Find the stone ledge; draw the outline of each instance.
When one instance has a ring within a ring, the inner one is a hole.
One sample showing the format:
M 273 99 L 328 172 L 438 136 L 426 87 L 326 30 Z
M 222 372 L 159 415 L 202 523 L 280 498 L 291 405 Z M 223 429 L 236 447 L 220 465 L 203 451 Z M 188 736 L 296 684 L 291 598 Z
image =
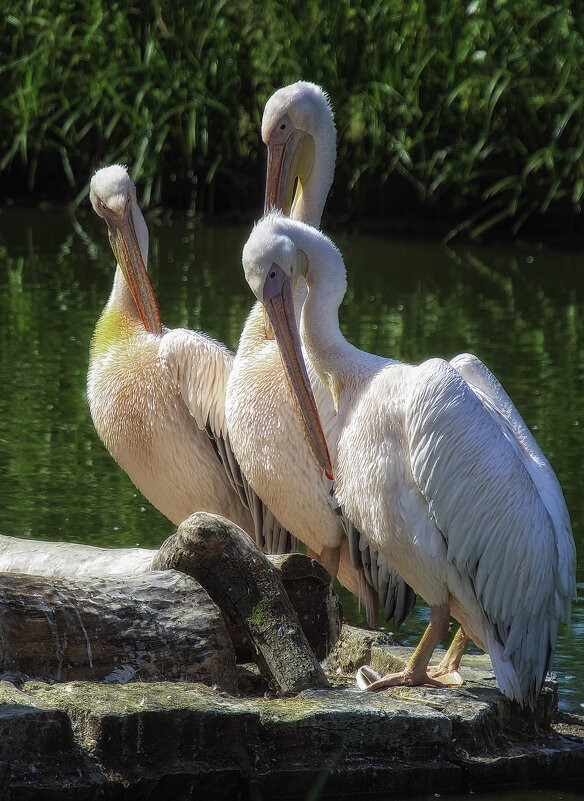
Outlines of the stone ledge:
M 411 651 L 395 646 L 383 635 L 347 629 L 343 636 L 352 642 L 348 659 L 335 652 L 329 667 L 330 688 L 307 690 L 291 698 L 237 697 L 201 684 L 165 682 L 118 685 L 77 682 L 52 685 L 28 681 L 20 690 L 8 682 L 0 683 L 0 777 L 6 775 L 0 801 L 103 799 L 109 801 L 199 796 L 206 799 L 277 797 L 290 801 L 306 797 L 310 788 L 322 787 L 320 798 L 369 798 L 407 792 L 464 792 L 497 787 L 558 786 L 558 782 L 580 781 L 584 771 L 584 717 L 557 715 L 554 685 L 546 686 L 534 716 L 522 711 L 499 693 L 484 658 L 470 658 L 462 670 L 466 685 L 456 689 L 397 688 L 375 695 L 358 690 L 341 664 L 374 656 L 377 661 L 406 659 Z

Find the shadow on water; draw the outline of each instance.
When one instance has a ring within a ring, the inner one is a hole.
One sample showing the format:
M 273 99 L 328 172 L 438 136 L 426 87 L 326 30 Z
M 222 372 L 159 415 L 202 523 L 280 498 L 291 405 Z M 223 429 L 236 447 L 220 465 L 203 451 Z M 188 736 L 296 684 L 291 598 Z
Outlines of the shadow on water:
M 103 224 L 91 212 L 39 211 L 0 209 L 0 446 L 0 533 L 24 537 L 69 540 L 94 544 L 157 547 L 173 530 L 172 524 L 151 507 L 114 463 L 94 432 L 85 398 L 87 356 L 92 330 L 110 291 L 115 266 Z M 581 597 L 584 591 L 584 497 L 582 493 L 584 448 L 584 276 L 581 253 L 553 253 L 536 247 L 447 249 L 437 244 L 393 242 L 376 237 L 335 237 L 348 267 L 348 291 L 339 316 L 346 337 L 362 349 L 412 362 L 439 355 L 448 358 L 466 349 L 479 355 L 502 382 L 556 470 L 568 503 L 579 555 L 578 580 Z M 253 299 L 241 273 L 240 252 L 249 230 L 241 227 L 209 228 L 186 218 L 170 223 L 150 216 L 150 273 L 165 325 L 202 329 L 234 349 Z M 561 629 L 554 669 L 559 677 L 561 707 L 579 712 L 584 701 L 584 614 L 580 604 L 574 604 L 571 632 Z M 427 607 L 419 601 L 413 616 L 398 633 L 404 643 L 415 643 L 427 621 Z M 356 605 L 344 594 L 344 614 L 355 622 L 365 622 Z

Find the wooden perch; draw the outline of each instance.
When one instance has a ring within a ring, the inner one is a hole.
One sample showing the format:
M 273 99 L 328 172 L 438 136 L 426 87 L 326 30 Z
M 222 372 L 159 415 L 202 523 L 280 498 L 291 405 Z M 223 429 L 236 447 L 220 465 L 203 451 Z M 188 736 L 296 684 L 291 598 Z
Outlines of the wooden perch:
M 199 583 L 187 576 L 174 572 L 150 572 L 143 575 L 86 579 L 45 577 L 5 573 L 0 575 L 0 672 L 55 681 L 87 680 L 200 681 L 233 692 L 237 687 L 234 649 L 221 614 Z
M 206 637 L 204 625 L 212 629 L 216 619 L 224 629 L 223 618 L 204 590 L 190 577 L 188 592 L 180 582 L 162 586 L 160 577 L 150 570 L 158 551 L 135 548 L 103 548 L 72 543 L 25 540 L 0 535 L 0 670 L 59 681 L 74 679 L 101 680 L 121 664 L 128 665 L 127 674 L 137 680 L 185 678 L 213 683 L 212 660 L 205 657 L 201 666 L 197 637 L 213 645 L 213 637 Z M 279 575 L 317 660 L 325 659 L 337 642 L 341 628 L 341 607 L 327 572 L 318 562 L 301 554 L 260 557 L 252 550 L 253 557 L 271 575 L 274 571 L 264 565 L 267 558 Z M 249 647 L 254 640 L 248 625 L 242 626 L 226 615 L 227 628 L 239 656 L 245 653 L 254 660 L 259 649 Z M 263 667 L 273 686 L 283 692 L 275 656 L 276 678 L 267 668 Z M 203 541 L 191 549 L 202 558 L 208 547 L 203 529 L 199 530 Z M 217 682 L 226 689 L 226 667 L 218 667 Z M 238 563 L 242 555 L 234 556 L 233 571 L 250 569 Z M 249 588 L 245 572 L 234 586 Z M 161 593 L 168 608 L 159 620 Z M 274 583 L 269 583 L 268 608 L 274 593 Z M 227 521 L 211 518 L 219 530 Z M 201 622 L 209 607 L 213 612 L 206 623 Z M 185 627 L 193 633 L 194 641 L 184 636 Z M 197 517 L 199 524 L 208 522 L 209 516 Z M 269 648 L 260 647 L 260 662 L 263 648 L 270 661 Z M 162 548 L 168 562 L 168 543 Z M 303 667 L 314 668 L 312 658 Z M 243 545 L 241 553 L 250 555 Z M 282 596 L 279 584 L 276 595 Z M 25 572 L 29 577 L 15 575 Z
M 180 525 L 177 533 L 164 542 L 152 564 L 153 570 L 176 569 L 197 579 L 225 614 L 241 628 L 254 648 L 257 662 L 261 672 L 276 692 L 286 694 L 295 693 L 309 687 L 322 687 L 328 685 L 324 672 L 309 645 L 277 571 L 251 539 L 234 524 L 219 516 L 200 512 L 193 515 Z
M 317 659 L 321 661 L 331 653 L 340 637 L 342 625 L 342 608 L 337 594 L 332 587 L 330 574 L 318 561 L 300 553 L 265 556 L 278 571 L 285 590 L 299 619 L 300 624 Z
M 157 551 L 143 548 L 107 548 L 68 542 L 55 542 L 40 540 L 31 540 L 0 535 L 0 572 L 29 574 L 50 577 L 104 577 L 137 575 L 151 570 L 151 562 Z
M 0 573 L 7 572 L 58 578 L 85 578 L 134 576 L 150 572 L 158 550 L 138 548 L 107 548 L 75 543 L 31 540 L 0 535 Z M 298 616 L 309 643 L 318 660 L 322 661 L 333 649 L 340 635 L 342 620 L 342 612 L 338 597 L 330 584 L 330 575 L 317 561 L 299 553 L 278 555 L 265 555 L 280 573 L 284 587 Z M 229 629 L 236 643 L 243 643 L 243 636 L 233 624 Z

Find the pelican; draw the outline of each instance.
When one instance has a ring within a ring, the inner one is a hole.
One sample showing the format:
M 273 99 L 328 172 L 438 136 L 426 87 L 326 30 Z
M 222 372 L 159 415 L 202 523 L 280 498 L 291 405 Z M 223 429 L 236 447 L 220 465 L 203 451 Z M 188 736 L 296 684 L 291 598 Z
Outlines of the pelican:
M 384 561 L 367 550 L 336 501 L 326 471 L 321 471 L 310 450 L 324 442 L 321 436 L 306 442 L 288 385 L 277 344 L 265 326 L 263 305 L 258 301 L 253 308 L 244 326 L 226 392 L 226 418 L 234 453 L 252 487 L 287 529 L 307 546 L 307 552 L 323 564 L 348 589 L 363 600 L 369 623 L 375 625 L 380 595 L 383 603 L 385 616 L 398 626 L 408 615 L 416 596 Z M 336 129 L 329 99 L 320 87 L 308 82 L 298 82 L 276 91 L 266 103 L 262 123 L 262 138 L 268 150 L 265 209 L 275 206 L 313 226 L 318 226 L 334 174 L 336 154 Z M 308 363 L 308 386 L 312 386 L 315 399 L 307 392 L 307 402 L 317 406 L 320 418 L 327 420 L 335 415 L 331 397 Z M 294 306 L 298 315 L 306 294 L 306 284 L 301 282 L 295 287 Z M 354 541 L 361 545 L 361 555 L 367 569 L 364 574 L 354 553 L 358 548 Z M 325 444 L 322 457 L 328 460 Z
M 323 423 L 323 430 L 330 443 L 338 498 L 350 518 L 430 606 L 430 624 L 404 670 L 371 683 L 369 690 L 388 686 L 449 683 L 446 672 L 457 671 L 469 637 L 490 655 L 500 688 L 506 696 L 532 708 L 551 663 L 560 619 L 569 622 L 571 598 L 575 596 L 575 549 L 567 508 L 556 476 L 504 389 L 484 364 L 471 354 L 461 354 L 450 362 L 435 358 L 416 366 L 366 353 L 345 341 L 338 324 L 338 308 L 347 286 L 343 259 L 331 241 L 315 229 L 273 213 L 255 227 L 242 253 L 246 277 L 257 298 L 264 302 L 289 371 L 299 372 L 288 354 L 293 313 L 287 298 L 299 276 L 309 285 L 300 325 L 302 341 L 313 366 L 334 399 L 337 417 Z M 427 670 L 433 651 L 446 634 L 451 614 L 462 626 L 443 662 L 434 670 Z M 301 352 L 290 355 L 300 363 Z
M 91 415 L 97 432 L 109 451 L 145 497 L 176 525 L 195 511 L 204 510 L 224 516 L 240 526 L 268 551 L 279 552 L 288 548 L 287 535 L 250 489 L 231 453 L 224 415 L 224 392 L 234 358 L 229 350 L 205 334 L 183 329 L 170 330 L 162 326 L 158 307 L 147 272 L 148 229 L 136 199 L 136 190 L 124 166 L 114 165 L 95 172 L 90 184 L 90 199 L 94 209 L 108 224 L 110 242 L 117 260 L 112 292 L 95 329 L 90 348 L 87 392 Z

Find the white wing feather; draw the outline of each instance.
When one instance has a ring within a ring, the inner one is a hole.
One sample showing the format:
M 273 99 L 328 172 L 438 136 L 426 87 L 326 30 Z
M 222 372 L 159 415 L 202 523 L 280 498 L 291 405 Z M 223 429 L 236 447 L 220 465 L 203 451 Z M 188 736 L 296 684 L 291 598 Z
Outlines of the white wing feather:
M 201 429 L 206 431 L 234 489 L 238 494 L 243 504 L 251 513 L 254 523 L 255 544 L 269 553 L 285 553 L 298 549 L 296 541 L 262 502 L 250 486 L 242 472 L 232 450 L 225 415 L 225 391 L 233 363 L 233 354 L 222 344 L 205 334 L 185 329 L 172 329 L 163 337 L 159 351 L 159 355 L 166 369 L 170 371 L 181 390 L 182 397 L 189 411 Z
M 233 355 L 225 346 L 205 334 L 185 329 L 174 329 L 165 333 L 160 346 L 159 355 L 167 370 L 171 371 L 180 388 L 185 404 L 201 429 L 205 429 L 209 423 L 214 434 L 218 436 L 226 436 L 225 409 L 225 390 L 233 361 Z
M 462 353 L 449 362 L 462 376 L 471 387 L 495 421 L 499 424 L 511 443 L 516 447 L 517 453 L 527 469 L 535 484 L 552 520 L 556 532 L 559 560 L 557 575 L 559 584 L 558 591 L 565 601 L 565 615 L 569 624 L 570 615 L 570 599 L 576 596 L 575 572 L 576 554 L 569 516 L 562 490 L 555 473 L 509 396 L 493 373 L 474 354 Z
M 569 551 L 569 527 L 558 530 L 525 459 L 518 454 L 524 446 L 517 440 L 511 419 L 487 404 L 449 363 L 435 358 L 417 367 L 407 410 L 407 420 L 413 475 L 429 506 L 429 513 L 447 543 L 447 560 L 470 582 L 491 627 L 489 638 L 503 646 L 503 658 L 513 662 L 524 698 L 531 697 L 543 679 L 551 658 L 559 619 L 567 615 L 569 603 L 563 588 L 571 586 L 570 573 L 558 555 Z M 530 633 L 536 629 L 542 633 L 535 643 Z M 492 652 L 494 667 L 497 673 L 496 655 Z M 562 505 L 556 498 L 555 507 Z

